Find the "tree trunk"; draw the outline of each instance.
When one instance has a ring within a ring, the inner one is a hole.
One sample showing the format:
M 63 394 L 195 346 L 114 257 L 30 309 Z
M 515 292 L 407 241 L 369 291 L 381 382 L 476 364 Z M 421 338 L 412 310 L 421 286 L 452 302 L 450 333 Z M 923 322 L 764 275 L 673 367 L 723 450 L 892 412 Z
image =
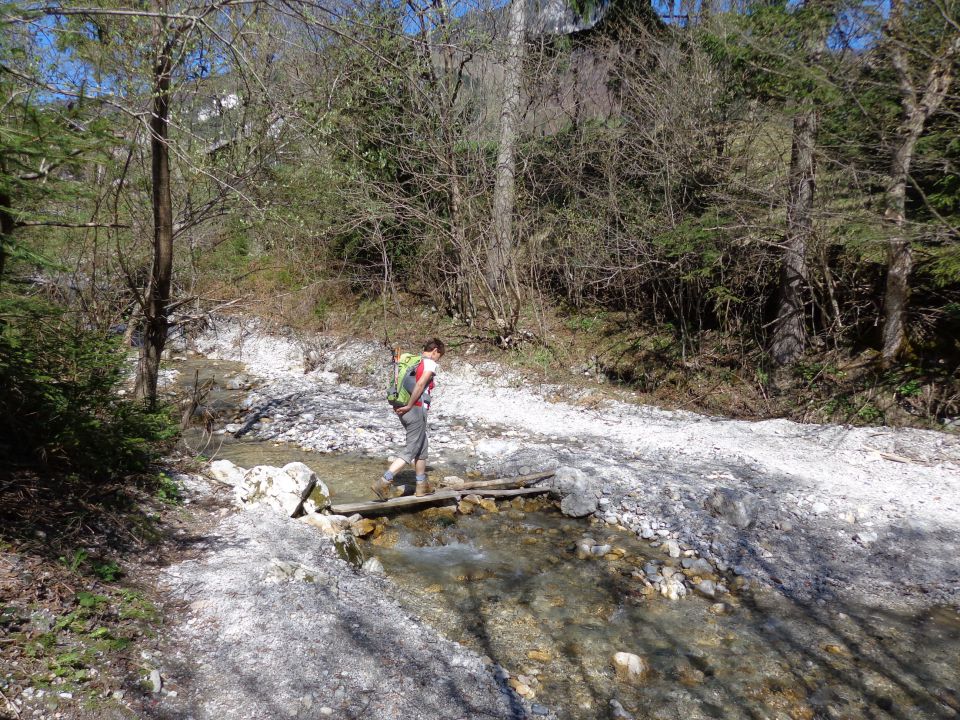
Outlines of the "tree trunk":
M 7 246 L 12 243 L 12 236 L 14 229 L 14 222 L 11 205 L 12 199 L 8 193 L 0 191 L 0 284 L 2 282 L 7 254 Z
M 898 131 L 898 141 L 893 150 L 886 196 L 884 220 L 892 226 L 887 248 L 888 266 L 884 303 L 883 343 L 881 353 L 882 364 L 889 368 L 907 348 L 906 323 L 909 295 L 909 280 L 913 263 L 910 242 L 905 225 L 906 188 L 916 145 L 930 116 L 938 110 L 953 80 L 954 64 L 960 49 L 960 32 L 950 32 L 930 62 L 923 87 L 917 90 L 907 53 L 911 41 L 903 38 L 903 0 L 891 0 L 889 26 L 891 63 L 898 79 L 904 119 Z
M 906 321 L 909 293 L 909 277 L 912 271 L 913 260 L 909 239 L 906 234 L 905 221 L 906 186 L 916 143 L 923 128 L 923 118 L 918 112 L 910 112 L 900 137 L 900 141 L 894 151 L 890 172 L 890 180 L 886 194 L 885 213 L 884 220 L 892 225 L 887 247 L 888 265 L 884 300 L 884 312 L 885 320 L 883 328 L 882 363 L 888 367 L 907 348 Z
M 169 109 L 171 78 L 171 44 L 164 39 L 164 20 L 158 17 L 157 44 L 160 49 L 154 68 L 153 105 L 150 123 L 151 139 L 151 172 L 153 223 L 153 264 L 144 306 L 144 333 L 140 353 L 135 394 L 146 400 L 152 409 L 156 404 L 158 375 L 161 356 L 167 339 L 168 321 L 168 307 L 170 302 L 173 255 L 173 218 L 170 179 L 168 134 L 169 130 Z
M 495 321 L 502 333 L 511 333 L 518 307 L 506 311 L 518 298 L 512 300 L 511 273 L 514 252 L 512 232 L 512 225 L 515 202 L 515 164 L 516 146 L 519 135 L 520 107 L 521 99 L 520 82 L 525 50 L 524 36 L 525 28 L 526 4 L 525 0 L 512 0 L 510 7 L 508 33 L 508 54 L 504 69 L 503 102 L 500 117 L 499 143 L 492 208 L 492 235 L 487 258 L 485 277 Z
M 816 111 L 809 105 L 794 118 L 787 215 L 786 238 L 780 284 L 780 295 L 771 351 L 772 360 L 778 365 L 788 364 L 797 359 L 804 350 L 807 340 L 803 293 L 807 283 L 806 252 L 812 232 L 812 216 L 815 185 L 815 149 L 818 120 Z

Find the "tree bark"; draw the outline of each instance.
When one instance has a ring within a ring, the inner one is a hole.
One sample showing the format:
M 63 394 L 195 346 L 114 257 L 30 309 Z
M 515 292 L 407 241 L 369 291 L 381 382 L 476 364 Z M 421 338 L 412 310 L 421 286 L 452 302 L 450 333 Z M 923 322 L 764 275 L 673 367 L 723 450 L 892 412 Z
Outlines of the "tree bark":
M 786 238 L 780 284 L 780 295 L 771 351 L 774 364 L 783 365 L 793 362 L 802 354 L 807 342 L 807 333 L 803 294 L 808 283 L 806 253 L 812 233 L 812 216 L 815 187 L 815 149 L 818 121 L 817 111 L 808 105 L 794 118 L 788 200 Z
M 4 192 L 0 192 L 0 284 L 2 282 L 7 254 L 7 246 L 12 243 L 12 236 L 15 226 L 11 207 L 12 199 L 8 193 Z
M 172 45 L 165 37 L 165 23 L 163 18 L 157 18 L 156 39 L 158 50 L 153 73 L 153 98 L 152 113 L 149 125 L 151 133 L 151 166 L 153 229 L 153 263 L 144 306 L 144 331 L 139 360 L 135 394 L 146 400 L 151 408 L 156 406 L 158 376 L 161 357 L 167 339 L 168 323 L 168 310 L 171 293 L 173 254 L 173 217 L 170 178 L 168 134 L 172 60 Z
M 503 101 L 500 118 L 499 144 L 492 204 L 492 234 L 487 258 L 485 278 L 492 299 L 491 306 L 494 311 L 494 319 L 503 334 L 511 332 L 515 312 L 504 312 L 512 303 L 510 297 L 513 292 L 510 275 L 514 256 L 513 231 L 513 217 L 515 205 L 515 184 L 516 146 L 519 135 L 520 107 L 521 101 L 520 82 L 525 50 L 524 36 L 526 15 L 526 1 L 512 0 L 509 13 L 508 38 L 508 54 L 504 72 Z
M 899 82 L 903 119 L 897 134 L 897 143 L 893 149 L 886 195 L 884 219 L 891 227 L 887 248 L 888 267 L 884 300 L 884 320 L 881 358 L 883 366 L 890 367 L 908 348 L 906 325 L 910 287 L 909 280 L 913 265 L 912 253 L 905 220 L 906 189 L 917 142 L 923 132 L 926 122 L 939 108 L 953 80 L 954 63 L 960 51 L 960 32 L 950 33 L 940 47 L 928 69 L 923 87 L 918 90 L 915 85 L 906 49 L 910 44 L 901 38 L 903 18 L 903 0 L 892 0 L 888 31 L 891 40 L 890 57 Z

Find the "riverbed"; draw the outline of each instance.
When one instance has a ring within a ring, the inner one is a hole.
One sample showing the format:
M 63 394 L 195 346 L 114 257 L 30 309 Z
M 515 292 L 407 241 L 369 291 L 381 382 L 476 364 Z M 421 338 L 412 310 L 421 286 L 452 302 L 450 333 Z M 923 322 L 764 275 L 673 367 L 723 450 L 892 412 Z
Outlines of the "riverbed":
M 958 705 L 956 668 L 960 666 L 960 623 L 955 605 L 940 603 L 861 602 L 863 593 L 832 593 L 813 564 L 805 588 L 800 577 L 778 584 L 781 563 L 770 550 L 756 552 L 755 562 L 768 566 L 765 574 L 724 563 L 722 550 L 709 554 L 712 569 L 684 567 L 702 554 L 681 523 L 658 508 L 655 539 L 645 539 L 629 524 L 638 517 L 636 494 L 618 494 L 623 482 L 619 474 L 648 467 L 649 458 L 637 459 L 635 447 L 609 456 L 597 490 L 609 502 L 585 521 L 563 517 L 554 504 L 520 499 L 466 515 L 440 510 L 382 519 L 375 536 L 363 544 L 366 554 L 380 559 L 407 611 L 473 651 L 531 707 L 565 718 L 627 717 L 776 717 L 780 718 L 955 717 Z M 242 466 L 305 461 L 326 481 L 338 502 L 364 498 L 369 480 L 383 469 L 384 458 L 373 453 L 398 439 L 387 412 L 376 416 L 374 391 L 326 376 L 311 385 L 293 372 L 257 376 L 257 363 L 220 366 L 221 374 L 250 371 L 250 386 L 234 388 L 244 411 L 225 419 L 236 422 L 270 397 L 291 397 L 292 403 L 274 408 L 244 442 L 213 434 L 218 454 Z M 501 423 L 487 427 L 470 416 L 442 415 L 435 429 L 441 439 L 435 476 L 481 470 L 504 472 L 530 470 L 544 457 L 575 460 L 587 475 L 604 459 L 591 449 L 605 443 L 580 441 L 571 449 L 560 433 L 538 432 L 535 421 L 513 426 Z M 708 576 L 718 589 L 711 598 L 694 591 L 677 600 L 651 591 L 651 577 L 683 576 L 691 589 Z M 641 678 L 629 683 L 616 679 L 610 656 L 619 651 L 639 653 L 650 666 Z M 689 497 L 677 488 L 676 461 L 661 464 L 662 498 L 681 519 Z M 695 471 L 733 485 L 732 472 L 716 465 L 697 466 Z M 682 557 L 670 557 L 663 540 L 675 537 L 684 544 Z M 584 545 L 610 549 L 600 555 L 577 553 Z M 597 417 L 601 433 L 610 421 Z M 738 474 L 756 473 L 748 463 Z

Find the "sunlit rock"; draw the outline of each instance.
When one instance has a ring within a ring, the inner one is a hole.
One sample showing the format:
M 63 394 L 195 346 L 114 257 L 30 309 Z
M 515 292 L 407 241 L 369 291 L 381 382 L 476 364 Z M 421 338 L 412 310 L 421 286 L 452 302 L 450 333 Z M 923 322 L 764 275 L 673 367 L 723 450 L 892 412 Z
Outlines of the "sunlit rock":
M 651 670 L 648 662 L 643 658 L 635 654 L 621 651 L 614 654 L 612 660 L 617 679 L 621 682 L 635 684 L 641 682 L 650 676 Z

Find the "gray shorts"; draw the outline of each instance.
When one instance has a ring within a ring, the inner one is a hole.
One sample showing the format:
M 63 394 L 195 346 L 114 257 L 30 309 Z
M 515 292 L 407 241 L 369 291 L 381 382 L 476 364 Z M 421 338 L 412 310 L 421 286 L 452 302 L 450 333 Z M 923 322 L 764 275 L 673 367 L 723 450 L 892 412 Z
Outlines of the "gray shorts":
M 428 456 L 427 421 L 426 413 L 422 406 L 415 406 L 399 418 L 406 431 L 406 445 L 400 457 L 408 463 L 413 463 L 417 460 L 426 460 Z

